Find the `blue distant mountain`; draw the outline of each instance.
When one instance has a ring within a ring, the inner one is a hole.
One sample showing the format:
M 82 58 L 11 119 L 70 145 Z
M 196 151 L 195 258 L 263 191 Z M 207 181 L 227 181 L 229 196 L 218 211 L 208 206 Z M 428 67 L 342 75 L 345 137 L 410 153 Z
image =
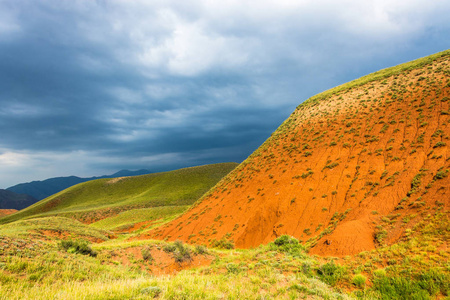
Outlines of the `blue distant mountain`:
M 5 190 L 20 194 L 24 194 L 29 195 L 36 199 L 35 203 L 36 202 L 54 194 L 76 184 L 96 179 L 107 178 L 111 178 L 142 175 L 151 173 L 151 171 L 144 169 L 134 171 L 122 170 L 111 175 L 107 175 L 96 177 L 85 178 L 81 178 L 76 176 L 60 177 L 52 178 L 41 181 L 35 181 L 27 183 L 22 183 L 8 188 Z M 9 208 L 20 209 L 15 207 L 4 207 Z M 26 206 L 33 204 L 33 203 Z
M 23 194 L 18 194 L 14 192 L 2 189 L 0 189 L 0 209 L 15 209 L 19 210 L 27 207 L 39 201 L 35 198 L 29 195 Z

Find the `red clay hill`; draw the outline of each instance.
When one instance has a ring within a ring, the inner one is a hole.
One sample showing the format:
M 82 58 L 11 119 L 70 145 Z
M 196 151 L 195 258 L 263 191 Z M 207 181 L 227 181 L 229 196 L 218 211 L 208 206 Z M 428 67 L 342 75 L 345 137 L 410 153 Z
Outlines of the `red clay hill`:
M 450 109 L 450 51 L 445 51 L 428 57 L 371 74 L 313 97 L 300 105 L 260 148 L 212 189 L 187 212 L 177 219 L 141 238 L 178 239 L 194 244 L 213 245 L 221 240 L 231 241 L 239 248 L 255 247 L 262 243 L 267 243 L 284 234 L 294 236 L 310 247 L 310 253 L 322 255 L 344 256 L 375 248 L 378 244 L 392 244 L 403 237 L 419 221 L 435 211 L 444 212 L 445 217 L 449 217 L 450 195 Z

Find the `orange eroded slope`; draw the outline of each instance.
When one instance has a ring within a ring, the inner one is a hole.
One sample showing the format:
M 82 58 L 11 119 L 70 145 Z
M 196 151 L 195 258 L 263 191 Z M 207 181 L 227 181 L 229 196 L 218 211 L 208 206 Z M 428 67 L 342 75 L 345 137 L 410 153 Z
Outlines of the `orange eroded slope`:
M 409 225 L 402 223 L 402 217 L 417 220 L 433 210 L 448 210 L 450 206 L 450 185 L 448 173 L 450 166 L 450 126 L 449 122 L 450 74 L 449 52 L 426 65 L 357 86 L 325 95 L 322 99 L 301 104 L 273 135 L 243 163 L 220 182 L 189 211 L 177 219 L 140 238 L 179 239 L 190 243 L 211 245 L 223 238 L 234 242 L 237 247 L 247 248 L 270 242 L 282 234 L 292 235 L 312 247 L 311 253 L 323 255 L 343 256 L 374 248 L 379 241 L 392 243 L 400 239 Z
M 0 209 L 0 217 L 9 215 L 14 213 L 18 211 L 19 210 L 13 209 Z

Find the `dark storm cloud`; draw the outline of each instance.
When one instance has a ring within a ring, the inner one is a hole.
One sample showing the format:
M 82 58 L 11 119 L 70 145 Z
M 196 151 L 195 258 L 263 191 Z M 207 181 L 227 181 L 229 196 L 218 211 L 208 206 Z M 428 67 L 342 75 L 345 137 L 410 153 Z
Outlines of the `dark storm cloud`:
M 245 1 L 210 2 L 206 1 L 48 1 L 2 0 L 0 7 L 0 189 L 19 182 L 61 175 L 97 175 L 123 168 L 147 168 L 158 171 L 194 165 L 227 161 L 242 161 L 272 133 L 300 102 L 317 93 L 370 72 L 448 48 L 449 27 L 447 19 L 450 6 L 444 1 L 427 2 L 417 1 L 346 1 L 345 5 L 331 1 L 294 1 L 286 0 L 249 2 Z

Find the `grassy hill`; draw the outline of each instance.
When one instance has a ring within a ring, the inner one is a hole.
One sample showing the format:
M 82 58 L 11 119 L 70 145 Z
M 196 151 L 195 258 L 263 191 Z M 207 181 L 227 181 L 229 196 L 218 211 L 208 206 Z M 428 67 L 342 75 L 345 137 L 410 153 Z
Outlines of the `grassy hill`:
M 152 173 L 148 170 L 143 169 L 135 171 L 122 170 L 111 175 L 107 175 L 96 177 L 82 178 L 75 176 L 62 177 L 50 178 L 45 180 L 39 181 L 35 181 L 24 183 L 18 184 L 8 188 L 6 190 L 17 193 L 29 195 L 35 198 L 33 202 L 27 205 L 28 206 L 59 192 L 71 186 L 84 182 L 97 179 L 108 178 L 114 178 L 128 176 L 134 176 L 147 174 Z M 21 209 L 27 206 L 23 206 L 16 209 Z M 10 208 L 16 208 L 15 206 Z
M 177 207 L 165 211 L 179 214 L 180 208 L 184 209 L 198 199 L 236 166 L 235 162 L 188 168 L 167 172 L 120 178 L 94 180 L 76 185 L 49 197 L 19 212 L 0 219 L 0 223 L 5 223 L 23 219 L 50 216 L 61 216 L 74 218 L 86 223 L 90 223 L 116 215 L 121 212 L 132 209 L 152 208 L 166 206 Z
M 239 247 L 248 248 L 269 242 L 284 234 L 296 237 L 316 254 L 334 256 L 350 255 L 399 241 L 427 216 L 444 212 L 443 217 L 448 218 L 450 205 L 450 76 L 450 50 L 371 74 L 313 97 L 301 104 L 261 147 L 225 178 L 186 214 L 145 236 L 171 240 L 178 239 L 193 243 L 213 245 L 224 239 Z

